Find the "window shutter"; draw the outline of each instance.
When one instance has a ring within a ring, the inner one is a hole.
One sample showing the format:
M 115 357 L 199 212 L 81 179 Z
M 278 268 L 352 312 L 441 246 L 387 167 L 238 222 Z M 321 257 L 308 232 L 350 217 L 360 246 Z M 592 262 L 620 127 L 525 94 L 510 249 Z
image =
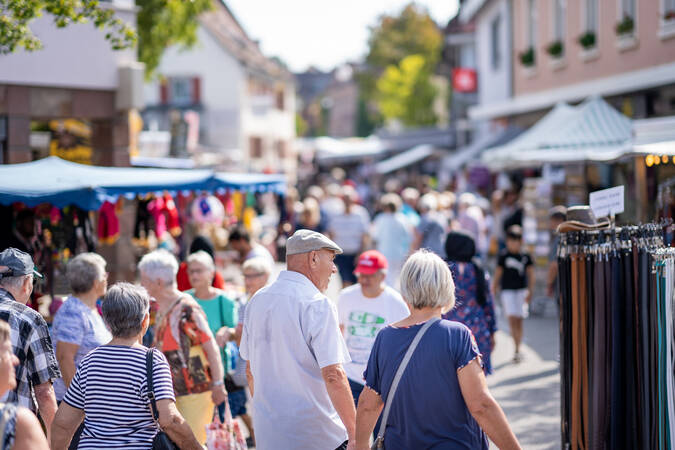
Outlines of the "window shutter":
M 199 104 L 200 102 L 200 85 L 201 85 L 199 77 L 194 77 L 192 80 L 193 85 L 192 88 L 192 100 L 193 104 Z
M 168 104 L 169 98 L 168 85 L 168 81 L 166 78 L 162 78 L 160 82 L 160 87 L 159 85 L 160 93 L 160 103 L 164 105 L 164 104 Z

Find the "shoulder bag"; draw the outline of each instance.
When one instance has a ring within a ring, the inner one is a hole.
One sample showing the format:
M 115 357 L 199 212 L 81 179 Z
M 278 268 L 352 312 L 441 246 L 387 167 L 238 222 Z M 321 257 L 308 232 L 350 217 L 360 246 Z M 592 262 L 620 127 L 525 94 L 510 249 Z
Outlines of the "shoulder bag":
M 179 448 L 161 428 L 158 421 L 159 415 L 154 393 L 153 376 L 153 356 L 154 348 L 148 348 L 146 355 L 147 388 L 147 394 L 150 401 L 151 410 L 153 418 L 159 429 L 159 431 L 154 437 L 152 445 L 152 450 L 179 450 Z
M 391 386 L 382 416 L 382 419 L 377 438 L 375 440 L 371 448 L 373 450 L 380 449 L 384 449 L 384 435 L 386 428 L 392 402 L 401 378 L 413 354 L 421 339 L 431 325 L 432 325 L 442 319 L 437 317 L 429 320 L 420 328 L 407 350 L 397 370 Z

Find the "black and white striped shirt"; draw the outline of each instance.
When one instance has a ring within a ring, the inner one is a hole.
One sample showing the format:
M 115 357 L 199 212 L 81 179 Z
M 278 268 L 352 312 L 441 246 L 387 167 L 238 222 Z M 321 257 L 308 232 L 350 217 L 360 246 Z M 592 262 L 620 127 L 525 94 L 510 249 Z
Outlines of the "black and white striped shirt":
M 92 351 L 83 358 L 64 398 L 66 403 L 85 412 L 84 428 L 80 438 L 79 449 L 110 449 L 114 448 L 135 449 L 151 449 L 153 439 L 158 429 L 152 417 L 147 394 L 146 357 L 146 347 L 139 348 L 123 346 L 100 346 Z M 175 400 L 170 368 L 163 354 L 155 350 L 153 372 L 154 390 L 156 399 L 170 399 Z

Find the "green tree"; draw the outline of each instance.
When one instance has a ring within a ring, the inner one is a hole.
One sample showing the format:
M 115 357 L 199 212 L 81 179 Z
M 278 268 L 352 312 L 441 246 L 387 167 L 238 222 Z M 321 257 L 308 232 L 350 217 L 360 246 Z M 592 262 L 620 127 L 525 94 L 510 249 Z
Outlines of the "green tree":
M 212 5 L 212 0 L 136 0 L 136 4 L 140 8 L 137 17 L 139 40 L 139 60 L 146 65 L 146 78 L 150 79 L 153 75 L 160 62 L 164 50 L 173 45 L 178 45 L 185 49 L 192 47 L 197 42 L 198 16 L 202 13 L 208 11 Z
M 436 124 L 437 118 L 432 107 L 437 91 L 431 80 L 431 74 L 428 64 L 423 55 L 411 55 L 404 58 L 399 65 L 391 65 L 387 67 L 382 75 L 376 82 L 377 102 L 381 113 L 386 120 L 398 119 L 406 126 L 427 126 Z
M 39 38 L 33 34 L 28 25 L 33 20 L 46 13 L 52 16 L 57 27 L 63 28 L 76 23 L 92 22 L 97 28 L 106 28 L 106 38 L 110 41 L 112 48 L 117 49 L 129 48 L 136 42 L 136 34 L 130 26 L 114 16 L 114 9 L 107 7 L 101 7 L 98 0 L 0 0 L 0 54 L 6 54 L 21 49 L 32 51 L 42 48 L 42 44 Z
M 413 2 L 405 7 L 399 15 L 382 15 L 374 26 L 370 28 L 369 51 L 366 57 L 365 68 L 357 74 L 360 90 L 360 95 L 365 103 L 363 107 L 359 108 L 357 122 L 363 131 L 370 129 L 381 123 L 384 118 L 377 106 L 381 97 L 377 89 L 377 81 L 388 66 L 398 66 L 405 57 L 412 55 L 421 55 L 428 66 L 429 74 L 434 70 L 440 58 L 443 40 L 442 34 L 426 9 Z
M 307 123 L 299 112 L 296 112 L 295 119 L 296 132 L 296 136 L 300 137 L 305 136 L 308 130 L 308 125 Z
M 113 8 L 104 5 L 98 0 L 0 0 L 0 53 L 11 53 L 20 49 L 32 51 L 42 48 L 42 42 L 30 31 L 29 24 L 32 20 L 45 14 L 51 15 L 57 27 L 63 28 L 72 24 L 91 22 L 98 28 L 105 29 L 105 36 L 110 42 L 113 49 L 118 50 L 130 47 L 137 43 L 139 60 L 146 64 L 146 78 L 152 77 L 161 60 L 161 56 L 165 49 L 172 45 L 179 45 L 187 49 L 197 42 L 198 16 L 212 7 L 212 0 L 136 0 L 136 5 L 139 9 L 137 15 L 137 33 L 130 25 L 115 17 Z

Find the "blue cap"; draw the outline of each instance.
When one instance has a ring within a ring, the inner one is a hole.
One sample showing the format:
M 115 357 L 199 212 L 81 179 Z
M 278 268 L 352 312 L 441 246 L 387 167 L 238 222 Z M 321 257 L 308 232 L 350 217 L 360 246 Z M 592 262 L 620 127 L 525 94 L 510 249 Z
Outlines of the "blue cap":
M 43 275 L 39 273 L 36 269 L 31 256 L 29 254 L 15 248 L 10 247 L 0 253 L 0 277 L 12 277 L 32 274 L 39 278 L 43 278 Z

